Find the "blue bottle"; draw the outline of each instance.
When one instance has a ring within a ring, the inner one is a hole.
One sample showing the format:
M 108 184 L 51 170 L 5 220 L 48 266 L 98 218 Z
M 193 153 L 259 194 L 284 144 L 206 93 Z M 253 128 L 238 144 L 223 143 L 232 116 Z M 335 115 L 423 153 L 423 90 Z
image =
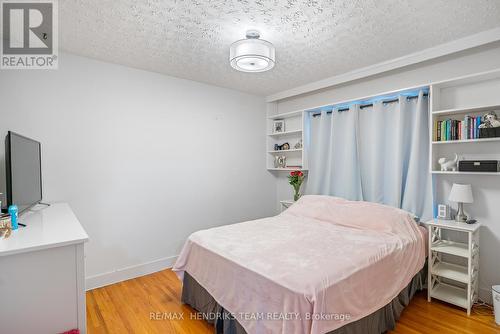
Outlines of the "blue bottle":
M 11 218 L 11 222 L 12 230 L 14 230 L 18 229 L 18 207 L 15 205 L 10 205 L 8 209 L 8 213 L 10 214 Z

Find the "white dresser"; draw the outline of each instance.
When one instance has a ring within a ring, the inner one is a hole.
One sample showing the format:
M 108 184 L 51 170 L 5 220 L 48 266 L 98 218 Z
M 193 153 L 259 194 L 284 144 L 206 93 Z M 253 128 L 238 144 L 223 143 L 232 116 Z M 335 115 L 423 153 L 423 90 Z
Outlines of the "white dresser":
M 40 206 L 20 216 L 20 222 L 27 225 L 13 232 L 9 238 L 0 240 L 0 332 L 21 334 L 28 333 L 50 334 L 59 333 L 78 328 L 82 334 L 86 332 L 85 288 L 84 243 L 88 240 L 88 236 L 69 206 L 63 202 L 46 207 Z

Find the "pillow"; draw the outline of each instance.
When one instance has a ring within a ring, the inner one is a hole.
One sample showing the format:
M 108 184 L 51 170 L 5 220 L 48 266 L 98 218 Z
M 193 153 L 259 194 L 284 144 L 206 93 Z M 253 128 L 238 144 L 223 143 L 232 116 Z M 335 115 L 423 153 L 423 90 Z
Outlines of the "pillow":
M 403 210 L 389 206 L 376 203 L 360 201 L 351 201 L 341 198 L 328 196 L 312 195 L 308 195 L 300 198 L 296 203 L 286 210 L 283 214 L 314 219 L 328 223 L 360 229 L 372 230 L 390 233 L 398 233 L 407 228 L 403 226 L 410 223 L 416 227 L 414 219 L 411 214 Z

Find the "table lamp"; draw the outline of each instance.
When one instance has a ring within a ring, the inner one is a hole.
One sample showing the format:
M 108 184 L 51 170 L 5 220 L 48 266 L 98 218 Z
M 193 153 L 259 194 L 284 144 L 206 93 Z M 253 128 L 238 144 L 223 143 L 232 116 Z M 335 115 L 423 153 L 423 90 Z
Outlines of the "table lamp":
M 471 188 L 471 184 L 453 184 L 449 197 L 449 201 L 458 203 L 458 212 L 455 219 L 458 222 L 467 222 L 467 217 L 464 213 L 463 208 L 463 203 L 473 203 L 473 197 Z

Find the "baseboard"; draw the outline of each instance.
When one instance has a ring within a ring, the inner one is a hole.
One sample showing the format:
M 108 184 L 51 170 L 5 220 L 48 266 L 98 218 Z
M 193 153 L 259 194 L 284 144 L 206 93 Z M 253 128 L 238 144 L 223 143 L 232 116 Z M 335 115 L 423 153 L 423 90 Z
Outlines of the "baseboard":
M 492 288 L 490 287 L 488 288 L 484 287 L 480 287 L 478 292 L 480 300 L 481 300 L 489 304 L 492 304 Z
M 86 291 L 90 290 L 134 278 L 146 275 L 172 267 L 178 256 L 172 256 L 141 264 L 123 268 L 115 271 L 86 277 L 85 281 Z

